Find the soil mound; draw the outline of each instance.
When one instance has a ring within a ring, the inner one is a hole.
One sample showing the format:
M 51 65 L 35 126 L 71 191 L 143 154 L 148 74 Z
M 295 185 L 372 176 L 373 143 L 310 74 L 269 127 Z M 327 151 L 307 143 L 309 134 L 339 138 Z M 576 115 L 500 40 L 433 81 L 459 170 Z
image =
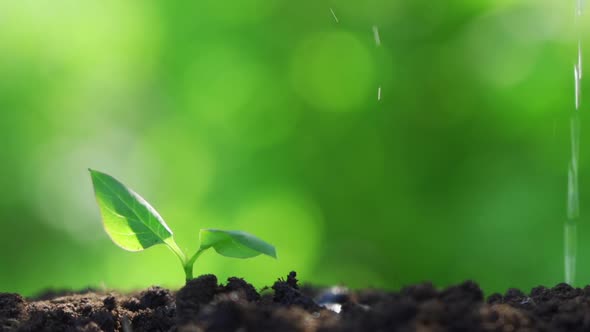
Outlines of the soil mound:
M 0 331 L 78 331 L 82 332 L 117 331 L 177 331 L 181 332 L 198 331 L 251 331 L 260 332 L 273 331 L 332 332 L 377 331 L 590 331 L 590 286 L 580 290 L 563 283 L 551 288 L 541 286 L 532 289 L 528 294 L 516 289 L 510 289 L 503 295 L 494 293 L 486 299 L 478 285 L 470 281 L 441 290 L 428 283 L 407 286 L 398 292 L 387 292 L 376 290 L 349 291 L 342 287 L 325 288 L 299 287 L 295 272 L 291 272 L 286 279 L 280 279 L 271 287 L 259 291 L 241 278 L 229 278 L 226 283 L 220 283 L 214 275 L 204 275 L 192 280 L 176 292 L 157 287 L 131 294 L 123 294 L 87 290 L 79 293 L 51 292 L 33 299 L 26 299 L 17 294 L 0 293 Z

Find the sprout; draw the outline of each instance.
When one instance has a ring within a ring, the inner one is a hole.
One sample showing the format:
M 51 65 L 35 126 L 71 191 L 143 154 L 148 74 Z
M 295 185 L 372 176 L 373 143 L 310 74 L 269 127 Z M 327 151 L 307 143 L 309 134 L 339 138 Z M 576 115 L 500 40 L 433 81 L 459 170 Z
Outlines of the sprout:
M 195 262 L 206 249 L 213 248 L 218 254 L 228 257 L 245 259 L 250 258 L 263 254 L 277 258 L 275 247 L 250 234 L 240 231 L 230 231 L 215 229 L 201 229 L 199 234 L 200 246 L 196 253 L 189 258 L 179 247 L 174 240 L 172 232 L 158 212 L 142 197 L 111 176 L 94 170 L 90 170 L 96 198 L 102 218 L 104 229 L 114 243 L 123 249 L 134 252 L 141 251 L 154 245 L 163 244 L 172 250 L 181 261 L 187 281 L 193 279 L 193 267 Z

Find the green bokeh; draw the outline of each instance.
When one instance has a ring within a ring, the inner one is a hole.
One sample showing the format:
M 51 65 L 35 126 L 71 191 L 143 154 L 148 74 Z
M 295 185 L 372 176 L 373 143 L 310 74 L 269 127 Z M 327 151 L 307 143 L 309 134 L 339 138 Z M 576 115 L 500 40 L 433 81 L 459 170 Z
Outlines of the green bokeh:
M 302 280 L 322 284 L 344 283 L 354 287 L 378 286 L 392 289 L 427 279 L 441 286 L 472 278 L 489 291 L 563 282 L 563 224 L 566 218 L 566 191 L 569 150 L 569 116 L 574 104 L 573 66 L 576 46 L 572 3 L 546 0 L 424 1 L 347 0 L 331 1 L 101 1 L 45 0 L 41 1 L 0 1 L 0 137 L 2 144 L 0 211 L 0 290 L 33 294 L 47 288 L 101 287 L 131 289 L 157 284 L 178 288 L 184 279 L 176 258 L 164 246 L 129 254 L 112 244 L 102 229 L 87 170 L 88 166 L 116 176 L 149 200 L 166 220 L 183 250 L 196 251 L 199 228 L 239 229 L 255 234 L 277 246 L 279 261 L 264 257 L 241 261 L 205 254 L 195 268 L 195 273 L 217 273 L 222 279 L 236 274 L 262 286 L 296 269 Z M 585 206 L 590 194 L 585 178 L 590 172 L 586 151 L 590 144 L 585 125 L 590 119 L 583 99 L 580 174 L 581 217 L 579 227 L 578 284 L 590 281 L 590 229 Z M 375 44 L 373 26 L 378 28 L 382 45 Z M 590 50 L 589 38 L 582 39 L 583 48 Z

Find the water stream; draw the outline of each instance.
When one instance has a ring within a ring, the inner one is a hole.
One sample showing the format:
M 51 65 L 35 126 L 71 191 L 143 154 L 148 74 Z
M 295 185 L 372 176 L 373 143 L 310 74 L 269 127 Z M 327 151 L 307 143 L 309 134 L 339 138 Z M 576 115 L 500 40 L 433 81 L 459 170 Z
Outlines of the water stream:
M 579 110 L 581 105 L 582 79 L 582 45 L 581 20 L 583 12 L 584 0 L 576 0 L 575 17 L 575 21 L 577 37 L 577 49 L 576 62 L 574 65 L 574 108 L 570 120 L 571 157 L 568 168 L 567 210 L 567 219 L 564 226 L 564 257 L 565 281 L 569 284 L 575 283 L 576 265 L 577 237 L 577 224 L 579 217 L 579 184 L 578 177 L 580 130 L 580 121 Z

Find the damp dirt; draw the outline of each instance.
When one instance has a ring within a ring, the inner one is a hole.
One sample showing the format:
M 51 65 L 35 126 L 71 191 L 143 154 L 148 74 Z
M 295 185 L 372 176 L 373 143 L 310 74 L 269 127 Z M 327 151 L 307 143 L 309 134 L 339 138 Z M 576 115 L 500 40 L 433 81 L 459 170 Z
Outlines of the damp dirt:
M 177 292 L 154 286 L 140 292 L 128 294 L 87 290 L 80 292 L 47 292 L 36 297 L 27 299 L 17 294 L 0 293 L 0 331 L 84 331 L 88 332 L 111 331 L 133 332 L 138 331 L 174 331 L 185 332 L 224 331 L 255 332 L 276 331 L 332 332 L 345 331 L 531 331 L 590 331 L 590 286 L 582 289 L 563 284 L 550 288 L 539 286 L 526 293 L 517 289 L 510 289 L 503 294 L 492 294 L 486 298 L 477 284 L 470 281 L 444 289 L 438 289 L 429 283 L 408 286 L 396 292 L 377 290 L 350 291 L 343 287 L 319 288 L 299 285 L 295 273 L 291 272 L 286 278 L 277 280 L 272 286 L 258 290 L 241 278 L 232 278 L 221 283 L 214 275 L 204 275 L 190 281 Z

